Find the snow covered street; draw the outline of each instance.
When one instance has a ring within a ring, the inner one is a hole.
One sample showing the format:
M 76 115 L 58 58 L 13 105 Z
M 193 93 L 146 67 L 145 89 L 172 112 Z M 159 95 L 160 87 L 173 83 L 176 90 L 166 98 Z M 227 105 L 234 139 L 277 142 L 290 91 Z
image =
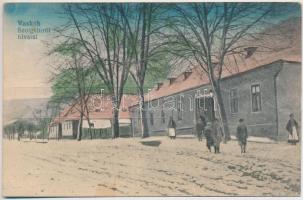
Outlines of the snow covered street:
M 221 154 L 209 153 L 206 147 L 205 139 L 201 142 L 194 138 L 186 138 L 171 140 L 166 137 L 151 137 L 146 139 L 134 138 L 125 138 L 101 140 L 84 140 L 80 142 L 70 140 L 54 141 L 44 143 L 9 141 L 3 140 L 3 196 L 10 196 L 235 196 L 300 196 L 300 143 L 293 147 L 285 142 L 275 143 L 264 143 L 248 142 L 248 154 L 240 155 L 240 148 L 235 140 L 221 145 Z

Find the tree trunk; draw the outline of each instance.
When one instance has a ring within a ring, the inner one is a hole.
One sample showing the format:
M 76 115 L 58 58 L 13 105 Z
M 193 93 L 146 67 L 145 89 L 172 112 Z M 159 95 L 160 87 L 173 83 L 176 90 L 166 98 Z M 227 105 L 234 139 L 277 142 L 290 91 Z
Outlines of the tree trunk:
M 147 116 L 146 107 L 144 101 L 144 92 L 142 87 L 140 90 L 140 103 L 141 115 L 141 119 L 142 133 L 142 137 L 144 138 L 149 137 L 149 135 L 147 119 L 146 114 Z
M 90 139 L 92 140 L 93 139 L 90 123 L 89 125 L 89 129 Z
M 90 118 L 88 117 L 87 119 L 89 127 L 89 132 L 91 141 L 93 139 L 91 127 Z
M 229 129 L 227 123 L 227 117 L 224 105 L 222 96 L 220 86 L 218 85 L 214 85 L 216 86 L 213 86 L 215 97 L 217 101 L 218 111 L 220 120 L 219 118 L 219 120 L 221 124 L 221 127 L 223 127 L 224 141 L 225 142 L 231 139 Z
M 81 113 L 80 116 L 80 120 L 78 125 L 77 138 L 78 141 L 81 141 L 82 137 L 82 131 L 83 117 L 83 113 Z
M 119 136 L 119 111 L 115 105 L 114 111 L 112 112 L 114 112 L 113 119 L 113 138 L 118 138 Z

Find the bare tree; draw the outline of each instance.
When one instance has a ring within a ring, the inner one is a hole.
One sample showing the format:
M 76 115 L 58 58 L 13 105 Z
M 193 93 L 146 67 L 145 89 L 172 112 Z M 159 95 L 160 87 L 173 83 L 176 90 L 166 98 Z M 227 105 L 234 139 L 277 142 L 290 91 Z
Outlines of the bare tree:
M 125 21 L 127 29 L 128 34 L 130 39 L 129 48 L 134 50 L 132 61 L 133 65 L 130 71 L 130 73 L 137 86 L 140 99 L 139 105 L 140 105 L 141 120 L 142 132 L 142 137 L 149 137 L 147 118 L 146 120 L 146 106 L 144 96 L 144 86 L 146 74 L 148 68 L 155 60 L 159 59 L 159 54 L 164 53 L 160 50 L 168 43 L 162 42 L 161 38 L 165 29 L 169 25 L 165 19 L 168 8 L 166 4 L 144 3 L 138 3 L 136 4 L 119 4 L 119 10 Z M 125 12 L 128 10 L 131 10 L 131 15 L 127 15 Z
M 230 140 L 230 136 L 228 128 L 226 112 L 223 104 L 223 100 L 221 92 L 221 80 L 223 72 L 229 68 L 226 62 L 227 57 L 237 54 L 249 55 L 246 49 L 248 42 L 246 41 L 256 36 L 255 32 L 261 32 L 264 27 L 264 19 L 270 14 L 273 9 L 273 5 L 269 3 L 193 3 L 189 4 L 179 4 L 175 5 L 175 13 L 170 16 L 174 23 L 172 34 L 168 34 L 168 40 L 172 43 L 171 48 L 173 53 L 184 58 L 193 65 L 198 66 L 207 74 L 218 108 L 219 119 L 223 128 L 226 140 Z
M 68 20 L 66 26 L 58 30 L 59 36 L 62 37 L 78 41 L 83 46 L 87 58 L 95 69 L 99 78 L 106 86 L 109 92 L 112 96 L 113 108 L 113 137 L 119 137 L 119 109 L 123 93 L 123 89 L 127 79 L 131 62 L 132 54 L 134 53 L 132 49 L 128 47 L 128 36 L 126 30 L 126 24 L 124 19 L 118 11 L 116 4 L 66 4 L 64 7 L 64 14 Z M 125 13 L 128 15 L 129 13 L 126 9 Z
M 89 63 L 81 51 L 79 43 L 71 41 L 70 43 L 66 41 L 55 47 L 50 53 L 54 56 L 57 56 L 58 60 L 61 60 L 60 66 L 56 67 L 52 80 L 53 82 L 53 86 L 54 98 L 56 99 L 56 103 L 67 103 L 72 109 L 77 111 L 80 115 L 77 131 L 77 139 L 79 142 L 82 138 L 83 126 L 83 120 L 85 117 L 88 122 L 89 126 L 90 137 L 92 138 L 90 118 L 89 116 L 90 112 L 89 106 L 88 106 L 91 95 L 92 94 L 96 76 L 95 77 L 95 72 L 90 66 L 89 68 Z
M 42 135 L 42 136 L 43 141 L 46 137 L 46 135 L 48 128 L 48 126 L 52 118 L 52 113 L 53 111 L 49 105 L 47 104 L 45 108 L 41 109 L 35 109 L 32 111 L 33 117 L 37 124 L 37 129 L 41 131 Z
M 80 114 L 80 119 L 78 125 L 77 135 L 77 139 L 79 142 L 82 138 L 83 125 L 83 121 L 84 115 L 88 121 L 90 132 L 91 139 L 92 139 L 92 135 L 90 125 L 90 121 L 89 114 L 90 110 L 89 110 L 87 105 L 90 98 L 94 79 L 89 79 L 91 80 L 87 81 L 86 80 L 90 72 L 89 70 L 85 69 L 81 63 L 81 58 L 82 57 L 78 58 L 74 54 L 72 63 L 69 63 L 69 67 L 73 72 L 70 73 L 75 75 L 74 80 L 76 82 L 78 93 L 78 98 L 75 103 L 74 109 L 78 110 Z

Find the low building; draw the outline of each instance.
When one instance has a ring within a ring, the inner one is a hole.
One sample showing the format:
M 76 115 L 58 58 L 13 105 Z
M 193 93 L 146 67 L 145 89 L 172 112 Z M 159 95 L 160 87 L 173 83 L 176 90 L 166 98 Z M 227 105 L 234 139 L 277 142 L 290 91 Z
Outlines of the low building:
M 112 114 L 113 109 L 112 100 L 110 96 L 106 95 L 99 95 L 95 94 L 88 97 L 87 110 L 84 110 L 83 122 L 82 123 L 83 133 L 83 137 L 89 137 L 88 134 L 92 134 L 101 136 L 105 131 L 110 138 L 111 134 L 113 112 Z M 53 119 L 49 125 L 49 139 L 68 138 L 76 139 L 78 134 L 79 128 L 80 117 L 81 111 L 79 101 L 69 106 L 65 107 L 63 111 L 57 116 Z M 133 95 L 123 95 L 121 102 L 119 116 L 119 122 L 120 128 L 124 131 L 121 131 L 121 136 L 129 136 L 132 134 L 131 127 L 131 122 L 129 113 L 128 108 L 131 103 L 137 100 L 137 97 Z

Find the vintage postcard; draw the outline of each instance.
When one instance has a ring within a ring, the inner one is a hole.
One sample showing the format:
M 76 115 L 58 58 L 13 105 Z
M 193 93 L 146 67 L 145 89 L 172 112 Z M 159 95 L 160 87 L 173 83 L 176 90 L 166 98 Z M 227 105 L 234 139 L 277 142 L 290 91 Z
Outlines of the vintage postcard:
M 301 197 L 301 59 L 302 5 L 298 2 L 175 2 L 166 3 L 146 1 L 142 2 L 97 2 L 33 3 L 10 2 L 3 4 L 3 76 L 2 193 L 3 197 L 109 197 L 124 196 L 128 197 L 145 196 L 159 197 L 170 196 L 200 197 L 253 196 L 261 197 L 276 196 Z

